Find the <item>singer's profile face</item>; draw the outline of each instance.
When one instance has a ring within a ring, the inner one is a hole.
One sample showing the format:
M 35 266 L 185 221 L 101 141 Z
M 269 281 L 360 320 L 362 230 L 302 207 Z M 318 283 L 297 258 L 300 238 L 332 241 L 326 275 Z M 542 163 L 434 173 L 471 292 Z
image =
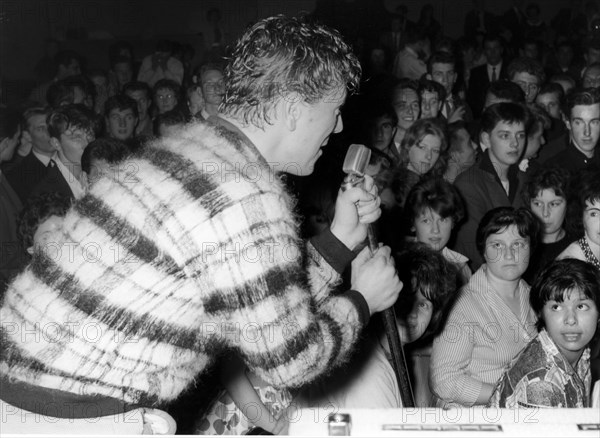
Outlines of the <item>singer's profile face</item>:
M 315 163 L 322 154 L 322 148 L 327 145 L 331 134 L 341 132 L 343 128 L 341 109 L 346 97 L 346 89 L 340 88 L 329 93 L 321 100 L 312 104 L 305 102 L 300 103 L 301 109 L 295 128 L 291 133 L 294 137 L 294 145 L 288 153 L 284 171 L 301 176 L 306 176 L 313 172 Z

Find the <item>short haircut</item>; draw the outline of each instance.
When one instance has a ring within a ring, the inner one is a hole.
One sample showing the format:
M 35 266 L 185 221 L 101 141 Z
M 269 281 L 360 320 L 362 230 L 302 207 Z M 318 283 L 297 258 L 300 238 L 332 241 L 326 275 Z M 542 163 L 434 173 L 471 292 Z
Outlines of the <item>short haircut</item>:
M 424 178 L 417 183 L 409 192 L 405 205 L 405 223 L 409 228 L 414 225 L 414 221 L 418 219 L 423 211 L 430 209 L 435 212 L 443 218 L 451 218 L 454 224 L 460 223 L 465 215 L 465 210 L 463 201 L 457 189 L 450 183 L 441 178 Z
M 130 59 L 134 58 L 133 57 L 133 47 L 130 43 L 126 41 L 121 40 L 113 43 L 109 46 L 109 61 L 111 66 L 114 65 L 113 61 L 118 57 L 125 57 L 121 54 L 123 50 L 128 51 L 131 56 Z
M 159 135 L 159 127 L 162 125 L 169 126 L 184 125 L 186 122 L 186 118 L 184 114 L 180 111 L 176 109 L 173 109 L 162 114 L 158 114 L 155 118 L 153 122 L 153 130 L 155 135 Z
M 129 155 L 130 151 L 126 143 L 117 139 L 106 137 L 108 138 L 99 138 L 89 143 L 82 154 L 81 161 L 82 169 L 89 175 L 93 161 L 102 160 L 110 164 L 121 162 L 123 160 Z
M 34 106 L 26 109 L 23 113 L 22 120 L 22 130 L 29 130 L 29 121 L 32 117 L 37 116 L 42 116 L 46 117 L 52 112 L 51 108 L 47 107 Z
M 441 140 L 439 157 L 433 167 L 429 170 L 427 174 L 433 176 L 442 176 L 446 169 L 447 165 L 447 152 L 448 146 L 443 122 L 433 118 L 420 119 L 415 121 L 406 132 L 400 147 L 400 152 L 401 160 L 404 164 L 408 164 L 408 150 L 422 140 L 425 136 L 430 135 L 437 137 Z
M 361 65 L 349 45 L 345 43 L 339 32 L 323 25 L 308 22 L 303 19 L 277 16 L 261 20 L 253 26 L 239 39 L 234 48 L 231 60 L 225 70 L 225 95 L 220 110 L 223 114 L 236 118 L 260 128 L 264 127 L 265 123 L 270 124 L 274 106 L 289 93 L 294 92 L 310 104 L 333 97 L 338 88 L 345 88 L 352 92 L 358 90 L 361 73 Z
M 586 203 L 600 202 L 600 170 L 591 168 L 580 172 L 572 181 L 572 194 L 569 205 L 569 220 L 577 237 L 584 236 L 583 213 L 586 207 Z
M 18 131 L 20 125 L 21 119 L 19 112 L 11 108 L 4 107 L 0 107 L 0 142 L 6 138 L 12 138 Z
M 94 112 L 81 104 L 73 104 L 55 109 L 47 118 L 47 124 L 50 137 L 58 139 L 66 131 L 71 128 L 75 128 L 83 130 L 90 133 L 96 133 L 97 129 L 97 118 Z
M 560 107 L 561 105 L 561 108 L 564 102 L 565 95 L 563 87 L 559 84 L 554 82 L 547 82 L 541 87 L 539 93 L 538 91 L 538 96 L 546 94 L 553 94 L 557 95 Z
M 433 64 L 451 64 L 455 69 L 456 65 L 456 58 L 452 55 L 446 52 L 438 51 L 433 53 L 429 59 L 428 64 L 428 68 L 427 70 L 430 75 L 433 69 Z
M 600 104 L 600 91 L 596 88 L 576 88 L 566 95 L 565 102 L 564 113 L 570 120 L 571 116 L 571 112 L 574 107 L 579 105 L 586 106 Z
M 122 94 L 119 94 L 109 97 L 105 103 L 104 115 L 108 118 L 112 110 L 124 111 L 128 109 L 131 109 L 135 117 L 139 117 L 136 101 L 130 97 L 126 95 Z
M 529 209 L 523 208 L 515 209 L 512 207 L 497 207 L 487 212 L 480 221 L 476 234 L 476 243 L 477 249 L 481 256 L 485 258 L 485 253 L 486 241 L 490 235 L 502 232 L 510 226 L 515 225 L 521 238 L 528 238 L 532 254 L 535 249 L 536 244 L 538 240 L 539 228 L 538 220 Z
M 522 73 L 527 73 L 534 76 L 538 78 L 538 86 L 542 84 L 545 80 L 545 75 L 543 67 L 539 62 L 533 59 L 524 57 L 514 59 L 508 66 L 507 71 L 508 78 L 512 80 L 515 74 Z
M 401 91 L 409 89 L 415 91 L 416 95 L 420 96 L 418 91 L 419 87 L 418 81 L 406 78 L 402 78 L 404 79 L 399 80 L 393 88 L 390 94 L 392 105 L 395 100 L 397 96 Z
M 224 73 L 223 68 L 222 66 L 216 63 L 207 63 L 201 65 L 198 70 L 197 76 L 199 76 L 196 78 L 202 82 L 202 76 L 209 71 L 217 71 L 223 74 Z
M 527 131 L 530 121 L 530 116 L 529 112 L 525 106 L 521 104 L 509 102 L 501 102 L 489 106 L 484 111 L 481 118 L 481 131 L 489 134 L 496 127 L 498 123 L 503 122 L 510 124 L 519 123 L 523 123 Z
M 541 191 L 549 189 L 553 190 L 558 197 L 563 197 L 566 201 L 570 194 L 570 174 L 566 169 L 558 167 L 540 167 L 530 178 L 525 185 L 522 193 L 525 203 L 528 204 L 532 199 L 536 198 Z
M 485 34 L 482 42 L 482 46 L 485 46 L 486 41 L 487 42 L 498 42 L 502 48 L 503 46 L 504 48 L 504 39 L 497 33 L 490 32 Z
M 442 85 L 437 82 L 424 78 L 420 78 L 419 83 L 418 94 L 421 99 L 424 92 L 430 92 L 437 93 L 439 102 L 444 102 L 446 97 L 446 93 L 445 89 Z
M 582 260 L 571 258 L 560 259 L 550 262 L 537 276 L 530 291 L 530 305 L 537 317 L 536 329 L 541 330 L 546 326 L 543 317 L 543 308 L 548 301 L 564 302 L 565 295 L 568 299 L 572 293 L 580 293 L 595 303 L 596 307 L 600 312 L 600 271 L 591 264 Z
M 65 215 L 71 204 L 71 199 L 65 196 L 55 192 L 45 193 L 30 198 L 22 211 L 20 215 L 17 233 L 23 248 L 26 249 L 33 246 L 33 237 L 40 224 L 50 217 L 55 215 L 61 217 Z
M 471 139 L 471 133 L 470 133 L 468 124 L 463 120 L 458 120 L 458 121 L 447 124 L 447 136 L 449 145 L 448 148 L 449 153 L 456 151 L 457 152 L 462 152 L 463 145 L 461 144 L 458 148 L 459 132 L 462 130 L 466 131 Z M 466 147 L 472 148 L 471 144 L 467 144 Z
M 564 73 L 560 73 L 558 74 L 552 75 L 548 81 L 550 83 L 557 83 L 560 87 L 559 81 L 568 82 L 572 87 L 576 87 L 576 82 L 574 78 L 568 74 Z M 563 92 L 564 94 L 564 90 L 563 88 Z
M 152 91 L 148 84 L 144 82 L 140 81 L 131 81 L 123 85 L 122 93 L 126 95 L 129 92 L 133 92 L 142 91 L 146 93 L 147 99 L 152 99 Z
M 95 96 L 96 92 L 94 84 L 87 76 L 81 75 L 77 75 L 75 76 L 71 76 L 64 79 L 65 84 L 72 89 L 76 88 L 80 88 L 86 95 L 91 96 Z
M 491 83 L 486 91 L 486 95 L 491 94 L 497 98 L 506 100 L 511 102 L 520 103 L 525 103 L 525 95 L 522 89 L 516 84 L 510 81 L 504 80 L 500 80 Z
M 397 316 L 405 319 L 413 308 L 415 297 L 418 291 L 432 303 L 433 310 L 430 322 L 420 340 L 422 342 L 438 334 L 442 330 L 449 310 L 453 301 L 457 295 L 456 291 L 458 284 L 458 268 L 446 259 L 441 253 L 430 248 L 424 243 L 417 242 L 407 246 L 405 250 L 395 256 L 396 266 L 402 266 L 397 272 L 403 284 L 403 289 L 394 306 Z

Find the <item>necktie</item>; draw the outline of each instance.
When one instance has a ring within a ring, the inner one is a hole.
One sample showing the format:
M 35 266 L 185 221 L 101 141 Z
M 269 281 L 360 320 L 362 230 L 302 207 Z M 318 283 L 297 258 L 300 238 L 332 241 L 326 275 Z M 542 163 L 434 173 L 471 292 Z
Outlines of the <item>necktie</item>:
M 452 112 L 452 104 L 449 102 L 451 101 L 446 100 L 444 104 L 445 117 L 448 119 L 450 116 Z
M 56 166 L 56 162 L 52 159 L 49 161 L 48 168 L 52 168 Z
M 493 67 L 492 70 L 491 82 L 493 82 L 497 81 L 496 68 L 497 67 Z

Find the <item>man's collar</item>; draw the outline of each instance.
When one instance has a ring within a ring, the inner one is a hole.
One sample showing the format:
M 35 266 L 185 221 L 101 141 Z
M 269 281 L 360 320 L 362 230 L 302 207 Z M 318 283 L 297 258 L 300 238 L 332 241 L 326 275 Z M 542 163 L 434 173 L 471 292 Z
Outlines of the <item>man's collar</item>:
M 32 149 L 32 152 L 37 159 L 46 167 L 48 166 L 51 159 L 57 160 L 57 156 L 56 152 L 52 157 L 50 157 L 44 154 L 42 154 Z

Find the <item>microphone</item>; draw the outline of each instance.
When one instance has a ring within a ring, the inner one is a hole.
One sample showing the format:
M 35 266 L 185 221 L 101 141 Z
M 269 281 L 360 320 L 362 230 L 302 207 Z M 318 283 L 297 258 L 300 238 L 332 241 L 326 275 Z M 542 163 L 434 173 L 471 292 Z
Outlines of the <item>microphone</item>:
M 395 308 L 393 306 L 382 311 L 384 326 L 392 357 L 392 363 L 397 379 L 402 403 L 404 408 L 415 407 L 414 397 L 411 386 L 405 357 L 396 323 Z M 356 144 L 351 144 L 344 159 L 343 166 L 343 170 L 346 175 L 342 186 L 342 190 L 346 190 L 351 187 L 361 186 L 363 184 L 365 172 L 370 160 L 371 154 L 371 150 L 364 145 Z M 369 224 L 367 230 L 369 247 L 372 253 L 376 251 L 378 247 L 378 243 L 372 226 Z

